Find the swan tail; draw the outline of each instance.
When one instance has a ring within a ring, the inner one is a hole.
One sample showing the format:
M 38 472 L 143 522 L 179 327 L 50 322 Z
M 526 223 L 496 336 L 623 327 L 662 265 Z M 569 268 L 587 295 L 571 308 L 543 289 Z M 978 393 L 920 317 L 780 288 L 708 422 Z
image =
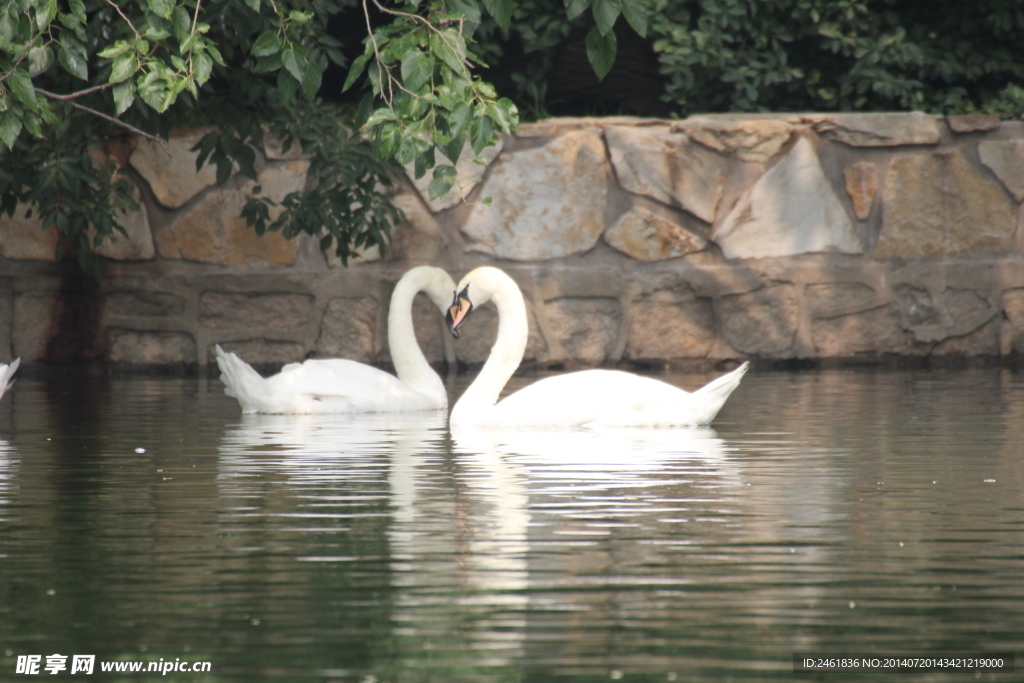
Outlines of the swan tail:
M 13 376 L 17 370 L 20 364 L 20 358 L 16 358 L 11 364 L 0 364 L 0 396 L 2 396 L 13 383 Z
M 692 394 L 694 398 L 701 407 L 699 419 L 696 424 L 707 425 L 714 419 L 728 398 L 739 385 L 741 380 L 749 368 L 749 362 L 745 362 L 733 371 L 714 380 Z
M 226 352 L 217 344 L 215 348 L 218 365 L 221 371 L 221 380 L 225 386 L 225 394 L 237 399 L 243 408 L 243 412 L 256 412 L 260 403 L 260 397 L 265 395 L 268 391 L 267 380 L 260 375 L 248 364 L 242 360 L 234 352 Z

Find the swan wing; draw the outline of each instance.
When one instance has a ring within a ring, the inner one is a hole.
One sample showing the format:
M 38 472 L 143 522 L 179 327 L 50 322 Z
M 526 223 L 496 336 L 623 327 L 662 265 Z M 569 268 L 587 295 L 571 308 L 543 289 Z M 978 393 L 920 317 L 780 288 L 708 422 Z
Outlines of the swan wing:
M 309 360 L 303 363 L 286 366 L 280 373 L 266 380 L 275 392 L 297 396 L 296 401 L 313 408 L 308 412 L 366 412 L 437 409 L 444 408 L 446 404 L 413 389 L 407 384 L 393 375 L 372 366 L 345 359 Z M 315 409 L 317 404 L 321 404 L 320 409 Z
M 265 379 L 234 353 L 225 352 L 218 346 L 216 350 L 226 394 L 237 398 L 245 413 L 344 413 L 444 409 L 446 405 L 446 398 L 430 397 L 413 389 L 393 375 L 368 365 L 345 359 L 314 360 L 286 365 L 279 374 Z
M 497 404 L 494 411 L 495 421 L 504 424 L 524 424 L 601 427 L 608 426 L 661 426 L 706 425 L 711 422 L 746 371 L 745 364 L 731 373 L 715 380 L 696 392 L 690 393 L 662 381 L 625 372 L 608 370 L 589 370 L 543 379 L 517 392 Z
M 0 396 L 2 396 L 10 387 L 13 382 L 13 377 L 20 364 L 20 358 L 16 358 L 11 364 L 0 364 Z

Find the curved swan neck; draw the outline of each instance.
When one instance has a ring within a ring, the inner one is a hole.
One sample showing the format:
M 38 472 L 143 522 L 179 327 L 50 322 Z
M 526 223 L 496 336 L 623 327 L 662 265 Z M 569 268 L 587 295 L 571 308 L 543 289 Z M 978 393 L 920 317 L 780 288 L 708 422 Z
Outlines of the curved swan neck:
M 430 395 L 444 395 L 445 391 L 441 379 L 429 364 L 419 346 L 415 336 L 412 314 L 412 306 L 415 295 L 428 287 L 431 282 L 431 273 L 425 269 L 416 269 L 406 274 L 396 285 L 391 298 L 388 316 L 388 339 L 392 360 L 397 377 L 419 392 Z
M 528 321 L 524 299 L 516 283 L 501 271 L 489 269 L 487 280 L 474 282 L 470 289 L 471 297 L 475 287 L 477 291 L 492 290 L 490 298 L 497 308 L 499 321 L 497 337 L 490 354 L 479 374 L 457 403 L 450 418 L 454 423 L 467 413 L 494 408 L 503 388 L 521 363 L 528 340 Z

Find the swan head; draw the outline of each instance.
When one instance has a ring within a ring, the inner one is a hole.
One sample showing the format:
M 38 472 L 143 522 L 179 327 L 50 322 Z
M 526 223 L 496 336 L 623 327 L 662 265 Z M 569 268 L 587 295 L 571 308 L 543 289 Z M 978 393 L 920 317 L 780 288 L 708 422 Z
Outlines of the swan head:
M 474 306 L 469 297 L 469 284 L 467 283 L 461 290 L 456 292 L 454 299 L 450 307 L 448 307 L 445 317 L 448 328 L 455 339 L 459 339 L 459 328 L 464 322 L 466 318 L 473 309 Z
M 457 285 L 454 299 L 445 316 L 448 328 L 457 340 L 459 336 L 459 328 L 474 309 L 492 300 L 509 300 L 513 297 L 523 301 L 517 284 L 502 270 L 489 266 L 483 266 L 470 271 Z

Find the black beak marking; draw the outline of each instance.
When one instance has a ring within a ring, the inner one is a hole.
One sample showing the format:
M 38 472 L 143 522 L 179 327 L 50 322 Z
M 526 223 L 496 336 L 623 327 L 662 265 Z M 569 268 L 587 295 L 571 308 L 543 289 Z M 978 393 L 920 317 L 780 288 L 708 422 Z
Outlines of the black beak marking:
M 473 309 L 473 304 L 469 298 L 468 291 L 469 285 L 467 284 L 462 291 L 455 294 L 452 304 L 446 313 L 445 318 L 447 326 L 455 339 L 459 339 L 459 328 Z

